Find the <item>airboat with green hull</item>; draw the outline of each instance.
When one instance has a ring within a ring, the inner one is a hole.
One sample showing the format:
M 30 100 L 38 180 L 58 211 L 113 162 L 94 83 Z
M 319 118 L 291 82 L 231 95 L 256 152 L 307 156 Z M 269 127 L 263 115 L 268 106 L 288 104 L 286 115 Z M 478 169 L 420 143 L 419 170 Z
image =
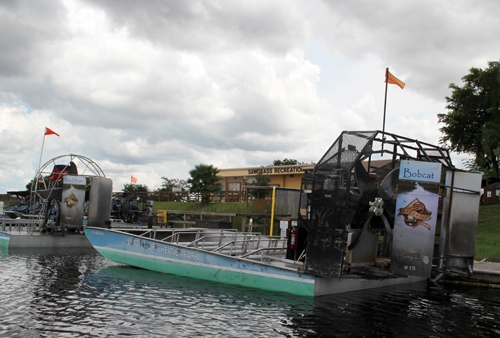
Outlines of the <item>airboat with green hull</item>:
M 9 248 L 38 247 L 56 248 L 61 247 L 80 247 L 93 248 L 83 233 L 84 220 L 88 218 L 91 222 L 104 219 L 109 220 L 110 204 L 97 199 L 100 190 L 105 189 L 107 193 L 111 194 L 112 188 L 112 181 L 106 177 L 101 168 L 92 160 L 82 155 L 71 154 L 56 157 L 45 163 L 37 172 L 31 184 L 31 190 L 11 193 L 21 197 L 21 206 L 12 208 L 6 212 L 7 217 L 0 219 L 0 246 Z
M 413 139 L 379 131 L 344 131 L 337 139 L 313 169 L 303 176 L 297 219 L 283 236 L 268 236 L 252 232 L 241 232 L 230 229 L 135 229 L 131 228 L 111 229 L 104 222 L 87 224 L 85 234 L 96 250 L 110 260 L 160 272 L 307 296 L 317 296 L 422 281 L 430 279 L 435 281 L 445 275 L 454 274 L 469 275 L 473 270 L 473 258 L 479 205 L 480 175 L 461 172 L 454 167 L 446 149 Z M 109 201 L 110 196 L 102 195 L 103 201 Z

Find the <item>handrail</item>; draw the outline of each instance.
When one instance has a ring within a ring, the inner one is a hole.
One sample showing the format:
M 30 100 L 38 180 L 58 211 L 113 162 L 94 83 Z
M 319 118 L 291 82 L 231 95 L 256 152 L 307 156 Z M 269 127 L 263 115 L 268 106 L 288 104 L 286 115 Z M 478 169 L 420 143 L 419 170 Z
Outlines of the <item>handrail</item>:
M 174 232 L 173 231 L 172 235 L 171 235 L 160 240 L 160 242 L 163 242 L 167 240 L 172 238 L 173 237 L 178 233 Z
M 225 244 L 213 250 L 212 251 L 212 252 L 216 252 L 229 245 L 229 244 L 233 244 L 239 242 L 249 242 L 247 241 L 233 241 L 235 240 L 228 242 Z
M 213 250 L 213 252 L 216 252 L 230 244 L 241 243 L 260 242 L 258 243 L 265 241 L 271 241 L 276 243 L 276 244 L 281 241 L 285 242 L 286 240 L 285 239 L 281 240 L 272 239 L 272 238 L 265 236 L 267 237 L 258 238 L 254 238 L 242 240 L 235 240 L 228 242 L 221 246 Z M 286 247 L 276 247 L 274 248 L 268 247 L 264 248 L 261 248 L 256 250 L 257 253 L 260 250 L 267 250 L 265 249 L 271 250 L 280 249 L 278 250 L 286 249 Z M 250 253 L 240 257 L 245 257 L 248 255 L 253 253 Z
M 236 216 L 239 214 L 235 213 L 227 213 L 209 212 L 189 211 L 170 210 L 166 210 L 168 216 L 168 213 L 175 214 L 185 214 L 194 215 L 213 216 Z
M 23 231 L 27 232 L 28 234 L 32 234 L 34 231 L 36 226 L 40 226 L 39 222 L 35 219 L 26 218 L 24 219 L 18 219 L 2 218 L 0 221 L 0 230 L 11 233 L 16 231 L 19 233 Z
M 191 246 L 191 245 L 199 242 L 200 241 L 205 239 L 207 237 L 203 236 L 199 238 L 194 241 L 191 242 L 185 245 L 185 247 L 187 247 Z
M 149 229 L 149 230 L 145 232 L 138 235 L 138 236 L 143 237 L 147 234 L 151 233 L 152 232 L 156 232 L 156 230 L 154 229 Z
M 235 233 L 239 233 L 238 229 L 203 229 L 203 234 L 210 234 L 213 236 L 203 236 L 206 238 L 215 237 L 219 238 L 220 237 L 226 237 L 223 232 L 230 232 L 232 236 Z M 168 240 L 177 235 L 184 234 L 198 234 L 202 231 L 199 230 L 195 231 L 187 231 L 172 229 L 164 229 L 167 231 L 172 231 L 172 234 L 160 240 L 162 242 L 164 242 Z M 161 233 L 162 231 L 161 230 L 155 231 L 158 229 L 152 229 L 156 232 L 157 232 Z
M 241 258 L 245 258 L 251 255 L 261 251 L 268 250 L 284 250 L 287 248 L 285 247 L 277 247 L 275 248 L 260 248 L 253 251 L 244 255 L 240 256 Z

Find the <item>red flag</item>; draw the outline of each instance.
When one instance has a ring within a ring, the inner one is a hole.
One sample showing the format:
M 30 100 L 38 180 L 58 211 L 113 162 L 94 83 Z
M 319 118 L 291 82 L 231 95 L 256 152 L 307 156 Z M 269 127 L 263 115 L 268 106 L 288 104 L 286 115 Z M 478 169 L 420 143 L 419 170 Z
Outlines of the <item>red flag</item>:
M 405 85 L 405 83 L 398 79 L 387 70 L 386 73 L 386 82 L 390 84 L 394 84 L 398 85 L 401 89 L 403 89 Z
M 132 176 L 131 177 L 131 183 L 137 183 L 137 178 L 136 178 Z
M 50 135 L 54 134 L 58 136 L 61 136 L 49 128 L 45 127 L 47 128 L 45 128 L 46 130 L 44 135 Z

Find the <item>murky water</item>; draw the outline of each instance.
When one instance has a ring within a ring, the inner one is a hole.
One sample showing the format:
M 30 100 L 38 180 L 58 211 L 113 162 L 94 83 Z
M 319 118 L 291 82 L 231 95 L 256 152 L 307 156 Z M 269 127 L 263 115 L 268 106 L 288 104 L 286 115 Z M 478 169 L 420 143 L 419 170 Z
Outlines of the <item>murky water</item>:
M 494 289 L 448 285 L 429 285 L 425 283 L 395 288 L 387 288 L 311 299 L 197 280 L 152 272 L 112 263 L 93 251 L 56 252 L 50 251 L 5 250 L 0 253 L 0 297 L 2 304 L 0 308 L 0 337 L 110 337 L 123 336 L 146 337 L 187 337 L 204 336 L 237 337 L 489 337 L 500 335 L 500 289 Z

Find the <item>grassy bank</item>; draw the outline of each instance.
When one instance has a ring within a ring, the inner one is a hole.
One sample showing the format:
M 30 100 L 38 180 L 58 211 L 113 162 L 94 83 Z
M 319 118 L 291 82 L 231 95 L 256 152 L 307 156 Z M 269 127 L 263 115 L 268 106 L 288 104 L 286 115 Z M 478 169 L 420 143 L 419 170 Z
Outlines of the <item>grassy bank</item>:
M 486 259 L 491 262 L 500 262 L 500 204 L 482 205 L 480 209 L 476 242 L 475 259 L 478 260 Z M 168 202 L 155 202 L 153 211 L 162 210 L 194 211 L 213 212 L 242 213 L 271 212 L 266 208 L 262 209 L 252 204 L 248 204 L 248 208 L 245 212 L 245 203 L 216 203 L 203 207 L 198 203 Z M 241 224 L 241 218 L 236 218 L 233 222 L 238 229 Z
M 490 262 L 500 262 L 500 204 L 495 204 L 491 205 L 481 205 L 478 222 L 478 229 L 476 239 L 475 260 L 481 260 L 485 258 Z
M 153 207 L 153 213 L 159 210 L 193 211 L 204 212 L 236 213 L 271 213 L 271 201 L 267 201 L 263 203 L 256 204 L 249 202 L 247 207 L 245 203 L 212 203 L 206 206 L 202 206 L 201 203 L 169 202 L 154 202 Z

